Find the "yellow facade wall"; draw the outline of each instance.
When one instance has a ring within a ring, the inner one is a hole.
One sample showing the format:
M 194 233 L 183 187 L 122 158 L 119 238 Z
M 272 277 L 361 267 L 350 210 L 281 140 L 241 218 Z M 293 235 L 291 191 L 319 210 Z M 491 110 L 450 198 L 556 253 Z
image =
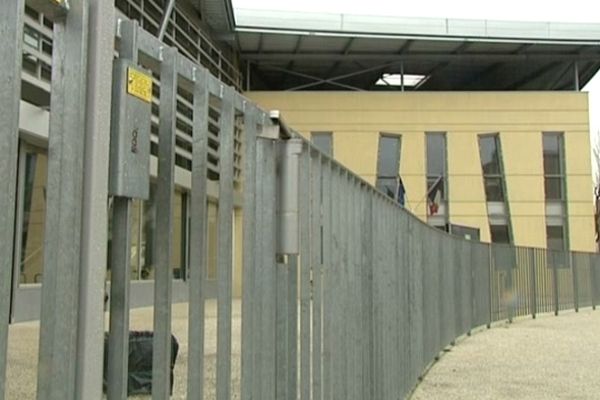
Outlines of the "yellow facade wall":
M 593 188 L 592 181 L 590 177 L 591 165 L 591 155 L 589 149 L 589 137 L 587 132 L 580 131 L 565 136 L 565 166 L 568 177 L 566 184 L 567 188 L 568 210 L 568 215 L 570 231 L 570 245 L 572 250 L 581 251 L 589 251 L 595 249 L 595 243 L 594 236 L 587 233 L 594 232 L 594 220 L 588 216 L 593 215 L 594 211 L 593 200 Z
M 425 132 L 447 132 L 449 217 L 451 223 L 479 227 L 482 241 L 490 241 L 490 235 L 478 144 L 478 134 L 499 133 L 504 166 L 507 192 L 515 245 L 545 247 L 546 243 L 542 143 L 542 132 L 564 132 L 570 241 L 572 250 L 595 251 L 594 236 L 587 93 L 574 92 L 411 92 L 248 92 L 247 96 L 266 109 L 279 109 L 287 123 L 309 139 L 312 131 L 332 131 L 334 158 L 371 183 L 375 182 L 377 163 L 378 138 L 381 132 L 402 134 L 400 171 L 407 191 L 407 208 L 422 219 L 426 217 Z

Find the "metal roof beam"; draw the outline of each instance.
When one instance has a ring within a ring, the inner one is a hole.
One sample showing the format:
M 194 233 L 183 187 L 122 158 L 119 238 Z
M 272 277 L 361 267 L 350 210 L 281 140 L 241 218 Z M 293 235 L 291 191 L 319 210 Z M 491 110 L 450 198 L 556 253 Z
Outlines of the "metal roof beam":
M 311 79 L 315 81 L 304 85 L 297 86 L 292 88 L 285 89 L 291 91 L 298 90 L 304 87 L 316 86 L 322 84 L 327 83 L 347 89 L 358 91 L 362 91 L 363 89 L 337 82 L 335 80 L 319 78 L 311 75 L 289 70 L 280 67 L 270 66 L 263 66 L 263 68 L 283 72 L 292 75 L 305 78 L 307 79 Z
M 553 69 L 557 68 L 561 63 L 559 62 L 552 62 L 541 67 L 526 75 L 522 78 L 507 87 L 508 90 L 517 90 L 527 83 L 536 78 L 547 73 Z
M 414 42 L 414 40 L 413 39 L 409 39 L 405 41 L 405 42 L 400 48 L 398 51 L 398 54 L 403 54 L 409 51 L 410 48 Z
M 340 65 L 341 65 L 342 61 L 336 61 L 332 66 L 325 74 L 328 78 L 332 77 L 332 75 L 336 72 Z M 350 50 L 351 47 L 354 42 L 355 38 L 349 38 L 344 47 L 341 54 L 345 55 L 349 54 Z
M 257 49 L 257 54 L 262 54 L 263 47 L 264 41 L 264 34 L 260 33 L 259 36 L 258 44 Z
M 300 48 L 303 36 L 301 35 L 299 35 L 295 44 L 293 51 L 293 53 L 297 54 Z M 287 65 L 286 68 L 288 70 L 292 70 L 294 65 L 295 60 L 290 60 Z
M 544 53 L 510 54 L 495 54 L 483 53 L 479 54 L 469 53 L 458 54 L 438 53 L 421 53 L 399 54 L 373 53 L 332 54 L 326 53 L 250 53 L 246 52 L 241 54 L 242 59 L 256 61 L 306 60 L 351 61 L 378 61 L 389 62 L 412 61 L 456 61 L 463 60 L 497 62 L 520 61 L 600 61 L 600 53 L 558 54 Z
M 299 90 L 304 89 L 324 83 L 329 83 L 336 84 L 333 82 L 343 79 L 351 77 L 373 71 L 379 70 L 398 63 L 399 62 L 394 62 L 390 63 L 385 63 L 377 66 L 366 68 L 365 69 L 346 74 L 331 78 L 327 78 L 323 79 L 319 78 L 314 78 L 319 80 L 316 82 L 309 83 L 295 87 L 289 90 Z
M 424 86 L 430 81 L 430 77 L 434 74 L 438 73 L 450 65 L 451 65 L 451 61 L 445 61 L 438 64 L 433 68 L 426 74 L 426 78 L 417 84 L 414 88 L 414 90 L 418 90 L 420 88 Z M 472 42 L 464 42 L 458 46 L 454 49 L 453 54 L 463 54 L 472 44 Z

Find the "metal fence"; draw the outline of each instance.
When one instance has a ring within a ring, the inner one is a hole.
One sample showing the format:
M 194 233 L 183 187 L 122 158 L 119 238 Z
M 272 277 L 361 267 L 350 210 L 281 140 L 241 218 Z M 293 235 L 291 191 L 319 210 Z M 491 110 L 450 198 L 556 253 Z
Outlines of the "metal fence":
M 105 38 L 114 32 L 114 10 L 108 1 L 70 0 L 68 12 L 63 2 L 38 0 L 55 13 L 46 238 L 37 393 L 37 399 L 98 399 L 102 398 L 103 309 L 108 193 L 113 193 L 113 236 L 107 398 L 125 399 L 129 324 L 129 256 L 131 197 L 144 197 L 148 175 L 137 157 L 149 156 L 150 137 L 136 127 L 151 125 L 152 91 L 144 84 L 145 78 L 158 82 L 158 148 L 156 264 L 154 302 L 153 399 L 169 399 L 172 279 L 170 261 L 178 94 L 184 92 L 191 109 L 192 164 L 187 378 L 187 399 L 203 399 L 205 376 L 204 344 L 207 176 L 219 181 L 216 399 L 232 399 L 232 313 L 233 203 L 237 163 L 243 166 L 243 275 L 241 373 L 241 399 L 396 399 L 407 395 L 430 363 L 455 339 L 477 327 L 514 317 L 597 305 L 600 298 L 600 258 L 597 254 L 559 252 L 465 241 L 424 224 L 360 178 L 304 141 L 275 116 L 267 113 L 132 22 L 119 19 L 116 31 L 118 58 L 113 61 L 114 42 Z M 0 397 L 4 396 L 14 219 L 20 89 L 23 0 L 3 5 L 1 16 L 0 143 L 0 175 L 8 184 L 0 194 L 0 334 Z M 218 175 L 208 175 L 208 140 L 218 136 Z M 113 99 L 111 156 L 106 145 L 111 111 L 111 87 Z M 119 154 L 123 131 L 129 154 Z M 235 132 L 242 134 L 243 149 L 236 149 Z M 135 171 L 143 173 L 128 181 Z

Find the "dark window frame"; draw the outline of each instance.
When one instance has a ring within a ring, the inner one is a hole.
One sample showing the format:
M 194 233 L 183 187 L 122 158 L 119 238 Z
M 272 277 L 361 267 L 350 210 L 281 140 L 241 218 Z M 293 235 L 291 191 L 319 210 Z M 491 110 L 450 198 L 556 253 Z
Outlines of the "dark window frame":
M 561 225 L 546 225 L 546 248 L 549 250 L 555 250 L 562 251 L 566 250 L 566 232 L 565 225 L 563 224 Z M 551 237 L 550 231 L 559 228 L 560 228 L 560 238 L 556 237 Z M 560 239 L 560 246 L 549 245 L 552 243 L 554 243 Z
M 333 158 L 334 152 L 333 131 L 311 131 L 311 135 L 310 139 L 312 144 L 318 149 L 325 154 Z M 328 138 L 329 142 L 329 148 L 325 149 L 318 145 L 316 140 L 314 139 L 318 137 L 321 138 Z
M 394 199 L 397 194 L 399 182 L 402 145 L 402 136 L 401 134 L 385 132 L 380 132 L 378 140 L 378 148 L 376 164 L 376 179 L 375 184 L 378 189 Z M 382 138 L 387 138 L 396 139 L 398 144 L 397 149 L 397 166 L 393 169 L 395 172 L 394 176 L 381 173 L 380 168 L 382 146 L 381 148 Z M 394 181 L 396 187 L 395 187 L 390 191 L 389 187 L 383 183 L 385 181 Z
M 491 224 L 489 225 L 490 231 L 490 242 L 495 243 L 511 244 L 512 243 L 510 226 L 507 224 Z M 497 229 L 496 231 L 491 227 L 505 228 L 506 232 L 505 231 L 506 240 L 501 240 L 503 241 L 498 240 L 498 233 Z
M 504 170 L 503 165 L 499 133 L 478 134 L 478 142 L 480 161 L 484 186 L 484 190 L 487 202 L 507 202 L 507 195 Z M 494 141 L 494 151 L 495 149 L 497 168 L 498 172 L 486 172 L 482 156 L 482 139 L 487 139 L 491 137 Z M 501 192 L 499 198 L 490 198 L 488 190 L 489 185 L 488 183 L 499 179 Z
M 447 132 L 439 131 L 432 131 L 430 132 L 425 132 L 425 155 L 426 177 L 426 192 L 429 196 L 429 191 L 431 187 L 440 176 L 442 177 L 442 192 L 441 201 L 448 201 L 448 165 L 447 163 L 448 159 Z M 430 171 L 429 168 L 430 153 L 429 140 L 430 137 L 442 137 L 442 171 L 441 175 Z
M 565 163 L 564 138 L 564 132 L 554 132 L 546 131 L 542 133 L 542 150 L 544 174 L 544 192 L 546 201 L 566 201 L 566 188 L 565 184 L 566 180 Z M 544 143 L 544 139 L 553 137 L 557 139 L 558 146 L 557 151 L 558 163 L 558 173 L 552 172 L 548 172 L 546 169 L 546 152 Z M 549 193 L 548 186 L 548 182 L 559 181 L 559 186 L 558 190 L 559 192 L 558 196 Z

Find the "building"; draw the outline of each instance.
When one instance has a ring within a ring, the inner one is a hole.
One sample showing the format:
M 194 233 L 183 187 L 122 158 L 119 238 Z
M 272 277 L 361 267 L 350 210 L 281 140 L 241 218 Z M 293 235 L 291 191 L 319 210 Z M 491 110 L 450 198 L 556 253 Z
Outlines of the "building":
M 479 229 L 481 240 L 535 247 L 595 251 L 590 152 L 588 98 L 579 89 L 598 69 L 597 50 L 598 26 L 590 25 L 357 16 L 338 14 L 293 13 L 240 10 L 237 15 L 238 36 L 243 58 L 251 60 L 252 70 L 249 97 L 268 109 L 280 109 L 289 124 L 333 154 L 336 159 L 392 196 L 405 192 L 405 206 L 422 219 L 443 230 L 455 225 Z
M 401 176 L 406 194 L 405 207 L 430 224 L 444 229 L 450 223 L 480 229 L 481 241 L 511 243 L 522 246 L 593 251 L 595 247 L 590 167 L 587 94 L 572 92 L 443 92 L 367 93 L 343 92 L 253 92 L 248 95 L 264 107 L 280 109 L 288 122 L 310 138 L 326 141 L 335 158 L 373 184 L 393 195 L 397 194 L 397 175 Z
M 204 66 L 224 82 L 244 91 L 266 108 L 280 109 L 288 122 L 369 181 L 396 196 L 400 177 L 405 191 L 405 206 L 432 225 L 444 227 L 450 224 L 479 229 L 481 239 L 531 246 L 595 251 L 587 97 L 578 91 L 600 68 L 600 25 L 524 24 L 487 21 L 428 20 L 256 12 L 240 10 L 235 17 L 229 0 L 211 0 L 201 2 L 177 1 L 166 26 L 165 42 Z M 18 195 L 12 313 L 14 320 L 33 319 L 39 314 L 45 213 L 46 161 L 52 44 L 52 22 L 29 6 L 25 16 Z M 191 137 L 187 135 L 185 117 L 178 122 L 176 184 L 173 237 L 176 250 L 173 256 L 176 302 L 186 299 L 186 270 L 189 247 L 187 229 Z M 132 306 L 148 305 L 152 302 L 153 252 L 153 197 L 148 202 L 134 201 L 132 228 Z M 151 34 L 158 34 L 165 17 L 166 1 L 144 0 L 115 0 L 119 16 L 134 19 Z M 216 216 L 217 182 L 209 182 L 209 193 L 213 200 L 208 210 L 208 294 L 216 291 Z M 236 294 L 240 294 L 241 260 L 240 250 L 242 212 L 236 209 Z M 215 135 L 209 150 L 209 178 L 215 180 L 218 140 Z M 181 96 L 181 116 L 192 106 Z M 156 158 L 152 157 L 151 170 L 156 171 Z M 238 178 L 241 162 L 237 152 Z M 237 137 L 237 150 L 243 145 Z

